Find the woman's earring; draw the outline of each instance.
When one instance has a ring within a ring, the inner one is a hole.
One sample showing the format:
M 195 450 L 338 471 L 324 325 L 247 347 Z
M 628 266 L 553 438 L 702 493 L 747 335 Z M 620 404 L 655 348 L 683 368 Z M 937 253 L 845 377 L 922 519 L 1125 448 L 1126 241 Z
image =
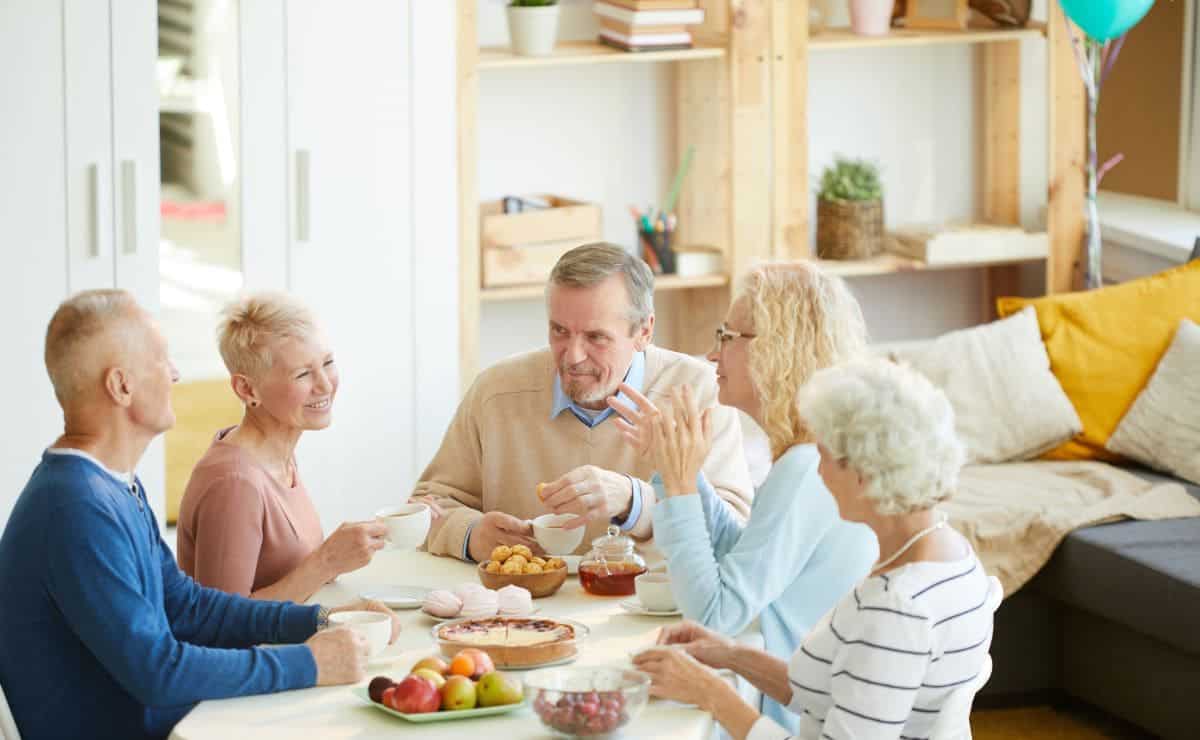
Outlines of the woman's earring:
M 250 406 L 255 408 L 258 407 L 259 403 L 257 400 L 254 400 L 250 402 Z

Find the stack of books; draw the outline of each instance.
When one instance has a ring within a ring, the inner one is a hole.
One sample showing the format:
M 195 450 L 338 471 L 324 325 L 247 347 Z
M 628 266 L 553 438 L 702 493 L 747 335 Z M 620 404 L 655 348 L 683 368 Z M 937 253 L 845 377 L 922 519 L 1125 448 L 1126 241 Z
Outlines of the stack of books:
M 705 11 L 697 6 L 697 0 L 598 0 L 593 5 L 593 11 L 600 23 L 599 42 L 629 52 L 672 50 L 693 48 L 693 39 L 688 27 L 703 23 Z
M 1045 258 L 1050 250 L 1046 232 L 1026 233 L 1021 227 L 983 223 L 949 223 L 932 225 L 912 225 L 899 228 L 891 232 L 886 248 L 892 253 L 932 265 L 966 264 L 1025 260 Z

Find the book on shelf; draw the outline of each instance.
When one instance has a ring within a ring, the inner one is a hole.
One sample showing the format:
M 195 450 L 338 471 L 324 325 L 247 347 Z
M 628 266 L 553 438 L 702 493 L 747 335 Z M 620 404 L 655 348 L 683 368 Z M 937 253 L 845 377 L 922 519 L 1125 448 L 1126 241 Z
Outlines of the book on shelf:
M 601 18 L 633 27 L 652 27 L 697 25 L 703 22 L 705 15 L 704 9 L 694 7 L 683 9 L 645 10 L 632 10 L 628 8 L 611 4 L 611 0 L 604 0 L 593 3 L 593 13 Z
M 936 265 L 960 264 L 1044 258 L 1048 256 L 1049 250 L 1048 236 L 1045 232 L 1029 233 L 1017 226 L 977 223 L 930 224 L 904 226 L 891 231 L 887 244 L 888 251 L 901 256 Z
M 684 245 L 674 249 L 675 255 L 675 275 L 681 278 L 706 276 L 720 274 L 722 269 L 723 259 L 723 253 L 717 247 L 705 245 Z
M 652 34 L 643 34 L 631 36 L 602 28 L 597 39 L 602 43 L 626 51 L 634 52 L 690 49 L 693 45 L 690 33 Z
M 634 37 L 649 34 L 680 33 L 688 33 L 688 27 L 683 25 L 657 26 L 630 26 L 621 22 L 605 18 L 599 18 L 600 30 L 608 30 L 625 36 Z
M 605 0 L 608 4 L 620 6 L 632 10 L 639 11 L 662 10 L 678 10 L 693 9 L 697 7 L 697 0 Z

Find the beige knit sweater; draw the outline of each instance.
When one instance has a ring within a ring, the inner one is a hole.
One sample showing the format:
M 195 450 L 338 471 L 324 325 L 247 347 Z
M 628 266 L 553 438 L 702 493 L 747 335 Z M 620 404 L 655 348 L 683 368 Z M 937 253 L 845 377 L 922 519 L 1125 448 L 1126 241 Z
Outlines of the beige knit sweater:
M 648 532 L 655 500 L 654 490 L 647 481 L 653 473 L 648 463 L 639 461 L 611 417 L 590 429 L 567 410 L 551 420 L 555 367 L 549 348 L 511 357 L 482 372 L 464 397 L 438 451 L 416 485 L 414 495 L 432 494 L 447 514 L 434 523 L 426 540 L 429 553 L 462 557 L 467 528 L 489 511 L 499 510 L 526 520 L 547 512 L 535 493 L 538 482 L 551 482 L 579 466 L 592 465 L 635 477 L 643 505 L 635 532 Z M 714 445 L 703 470 L 719 494 L 743 522 L 749 513 L 753 490 L 743 450 L 740 426 L 734 409 L 718 406 L 713 415 Z M 716 404 L 715 372 L 709 365 L 686 355 L 651 346 L 645 352 L 644 395 L 661 407 L 672 387 L 691 385 L 702 409 Z M 578 553 L 587 553 L 591 540 L 603 534 L 608 522 L 591 522 Z

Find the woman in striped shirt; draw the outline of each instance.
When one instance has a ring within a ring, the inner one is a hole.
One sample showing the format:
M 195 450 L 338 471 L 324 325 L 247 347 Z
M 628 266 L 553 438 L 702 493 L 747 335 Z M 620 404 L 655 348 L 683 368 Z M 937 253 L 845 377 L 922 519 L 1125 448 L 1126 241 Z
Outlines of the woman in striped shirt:
M 734 738 L 929 738 L 950 698 L 974 691 L 986 680 L 993 614 L 1000 601 L 999 583 L 987 575 L 968 542 L 948 526 L 934 507 L 953 493 L 965 453 L 955 432 L 953 413 L 945 396 L 916 372 L 879 360 L 863 360 L 818 372 L 804 389 L 798 402 L 805 424 L 820 444 L 820 474 L 835 499 L 842 519 L 866 523 L 876 534 L 882 556 L 867 578 L 847 594 L 815 627 L 788 662 L 736 643 L 690 621 L 665 630 L 659 640 L 665 647 L 640 653 L 635 663 L 653 677 L 652 694 L 696 704 L 711 712 Z M 794 735 L 746 704 L 727 682 L 701 665 L 732 669 L 801 718 Z M 682 464 L 702 441 L 688 418 L 693 408 L 676 405 L 657 431 L 659 442 L 673 448 Z

